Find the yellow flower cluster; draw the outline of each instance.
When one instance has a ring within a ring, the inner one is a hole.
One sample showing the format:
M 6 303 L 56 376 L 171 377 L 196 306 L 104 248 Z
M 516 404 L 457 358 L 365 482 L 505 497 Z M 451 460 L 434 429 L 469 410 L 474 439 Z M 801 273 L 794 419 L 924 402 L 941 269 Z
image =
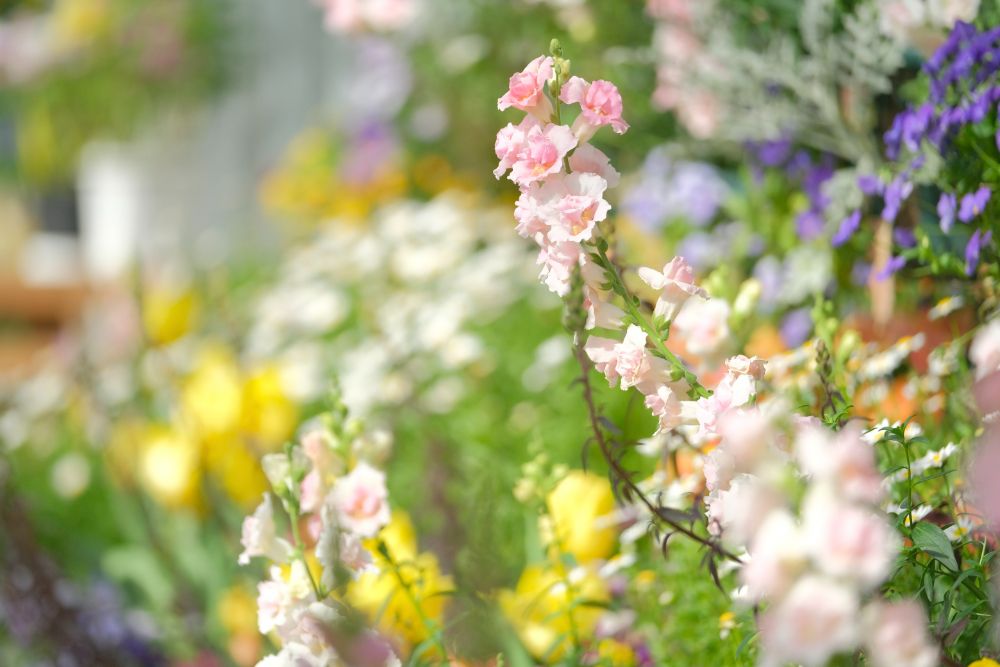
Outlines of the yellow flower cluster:
M 545 497 L 545 513 L 540 523 L 541 533 L 548 546 L 548 559 L 543 563 L 530 565 L 524 569 L 515 589 L 501 591 L 498 601 L 503 612 L 515 629 L 524 645 L 536 659 L 552 664 L 562 659 L 584 640 L 592 638 L 595 627 L 610 597 L 606 583 L 599 574 L 599 565 L 613 555 L 616 545 L 616 531 L 605 519 L 616 509 L 611 486 L 606 478 L 587 472 L 570 470 Z M 605 638 L 595 646 L 601 664 L 626 666 L 634 664 L 634 653 L 628 644 Z
M 442 574 L 436 556 L 429 552 L 419 552 L 414 528 L 406 512 L 395 510 L 390 522 L 375 539 L 369 541 L 366 546 L 374 555 L 377 572 L 367 572 L 349 585 L 346 597 L 349 602 L 368 616 L 380 632 L 397 639 L 412 647 L 425 641 L 444 626 L 444 611 L 454 584 L 450 577 Z M 380 540 L 389 558 L 379 552 Z

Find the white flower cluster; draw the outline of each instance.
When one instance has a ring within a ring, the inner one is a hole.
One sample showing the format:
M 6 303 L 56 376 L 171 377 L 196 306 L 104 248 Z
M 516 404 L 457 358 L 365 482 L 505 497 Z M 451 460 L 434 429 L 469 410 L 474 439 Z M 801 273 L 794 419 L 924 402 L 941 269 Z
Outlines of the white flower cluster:
M 331 219 L 311 241 L 290 255 L 276 284 L 261 296 L 247 345 L 251 357 L 281 359 L 291 376 L 288 383 L 304 399 L 316 398 L 324 389 L 325 378 L 335 372 L 353 415 L 365 415 L 375 408 L 400 404 L 421 390 L 426 410 L 447 411 L 463 392 L 456 371 L 484 358 L 483 344 L 470 328 L 491 320 L 534 289 L 530 261 L 521 243 L 503 236 L 502 212 L 477 207 L 462 195 L 450 193 L 428 202 L 404 201 L 380 209 L 365 226 Z

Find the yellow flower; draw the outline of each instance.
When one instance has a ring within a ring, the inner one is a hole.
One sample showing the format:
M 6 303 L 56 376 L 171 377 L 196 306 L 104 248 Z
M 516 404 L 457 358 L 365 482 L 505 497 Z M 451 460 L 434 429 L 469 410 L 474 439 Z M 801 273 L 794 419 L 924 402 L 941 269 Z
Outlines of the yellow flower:
M 289 398 L 283 388 L 281 374 L 277 366 L 269 365 L 254 372 L 244 383 L 242 391 L 242 412 L 240 422 L 243 432 L 255 437 L 270 449 L 279 446 L 293 435 L 298 419 L 296 406 Z
M 574 637 L 583 638 L 590 637 L 603 610 L 595 604 L 610 599 L 605 583 L 592 568 L 579 567 L 567 572 L 561 565 L 532 565 L 524 568 L 515 590 L 500 591 L 498 600 L 501 610 L 517 632 L 526 649 L 538 659 L 546 659 L 551 663 L 560 660 L 574 644 Z
M 205 443 L 203 451 L 205 466 L 220 483 L 228 496 L 248 511 L 260 502 L 261 494 L 268 489 L 269 485 L 260 465 L 260 458 L 257 453 L 249 449 L 241 439 L 233 437 Z
M 598 648 L 599 664 L 611 667 L 629 667 L 635 664 L 636 658 L 634 651 L 629 644 L 613 639 L 609 638 L 601 640 L 598 644 Z
M 612 526 L 599 527 L 598 520 L 612 513 L 615 507 L 614 497 L 610 484 L 605 477 L 578 470 L 570 472 L 555 488 L 546 499 L 552 532 L 552 546 L 565 553 L 572 554 L 579 563 L 587 563 L 594 560 L 607 558 L 615 549 L 616 532 Z
M 972 663 L 967 667 L 1000 667 L 1000 663 L 992 659 L 988 658 L 982 658 Z
M 380 533 L 380 537 L 370 541 L 368 545 L 373 552 L 378 572 L 367 572 L 348 586 L 347 598 L 354 606 L 368 615 L 381 632 L 399 639 L 411 645 L 419 644 L 430 636 L 431 624 L 441 629 L 449 591 L 454 590 L 451 578 L 442 574 L 436 558 L 432 553 L 417 553 L 414 529 L 405 513 L 395 511 L 389 525 Z M 377 550 L 377 539 L 382 540 L 396 567 L 392 566 Z
M 228 435 L 237 431 L 242 411 L 242 390 L 240 374 L 234 357 L 226 348 L 216 345 L 207 345 L 199 352 L 194 372 L 187 378 L 182 389 L 181 402 L 184 415 L 190 420 L 190 424 L 201 437 L 210 439 Z
M 143 439 L 138 468 L 138 479 L 146 490 L 160 503 L 169 507 L 196 507 L 200 504 L 199 487 L 199 463 L 198 448 L 196 442 L 181 430 L 174 427 L 159 425 L 149 427 Z
M 156 287 L 147 290 L 142 297 L 143 323 L 147 336 L 154 345 L 167 345 L 181 338 L 193 329 L 197 320 L 198 304 L 197 296 L 192 288 Z
M 237 585 L 229 588 L 221 595 L 216 605 L 216 614 L 226 632 L 230 635 L 257 631 L 257 608 L 256 601 L 253 595 L 247 591 L 245 587 Z
M 67 47 L 76 48 L 89 45 L 108 33 L 112 20 L 111 9 L 108 0 L 59 0 L 53 10 L 52 19 L 54 31 L 57 40 Z

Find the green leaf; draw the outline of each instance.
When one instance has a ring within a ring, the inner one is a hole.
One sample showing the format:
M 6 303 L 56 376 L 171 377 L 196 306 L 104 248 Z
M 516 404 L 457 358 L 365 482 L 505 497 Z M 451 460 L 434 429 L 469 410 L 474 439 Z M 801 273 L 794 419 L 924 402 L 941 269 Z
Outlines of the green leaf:
M 942 529 L 932 523 L 920 522 L 915 525 L 911 534 L 911 538 L 917 547 L 928 554 L 953 571 L 957 572 L 959 568 L 953 552 L 951 543 Z

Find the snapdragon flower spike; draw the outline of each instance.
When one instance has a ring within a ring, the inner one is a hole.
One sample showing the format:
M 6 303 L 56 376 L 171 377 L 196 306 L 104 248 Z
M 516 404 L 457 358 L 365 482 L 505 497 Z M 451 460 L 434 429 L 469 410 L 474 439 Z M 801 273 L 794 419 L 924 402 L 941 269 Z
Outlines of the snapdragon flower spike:
M 655 315 L 668 321 L 673 320 L 689 297 L 696 296 L 706 300 L 708 296 L 706 291 L 695 284 L 693 270 L 683 257 L 678 256 L 674 258 L 664 266 L 662 272 L 646 267 L 640 267 L 637 272 L 640 279 L 652 288 L 660 291 L 654 310 Z
M 589 140 L 601 126 L 610 125 L 616 134 L 623 134 L 629 126 L 622 117 L 623 106 L 621 96 L 616 86 L 608 81 L 598 80 L 591 83 L 579 77 L 573 76 L 563 85 L 560 94 L 560 101 L 569 104 L 579 104 L 582 109 L 573 126 L 573 131 L 581 142 Z
M 498 99 L 498 109 L 502 111 L 512 107 L 530 114 L 544 124 L 551 120 L 554 111 L 551 103 L 546 94 L 547 87 L 554 78 L 554 60 L 549 56 L 539 56 L 528 64 L 523 71 L 510 76 L 508 91 Z

